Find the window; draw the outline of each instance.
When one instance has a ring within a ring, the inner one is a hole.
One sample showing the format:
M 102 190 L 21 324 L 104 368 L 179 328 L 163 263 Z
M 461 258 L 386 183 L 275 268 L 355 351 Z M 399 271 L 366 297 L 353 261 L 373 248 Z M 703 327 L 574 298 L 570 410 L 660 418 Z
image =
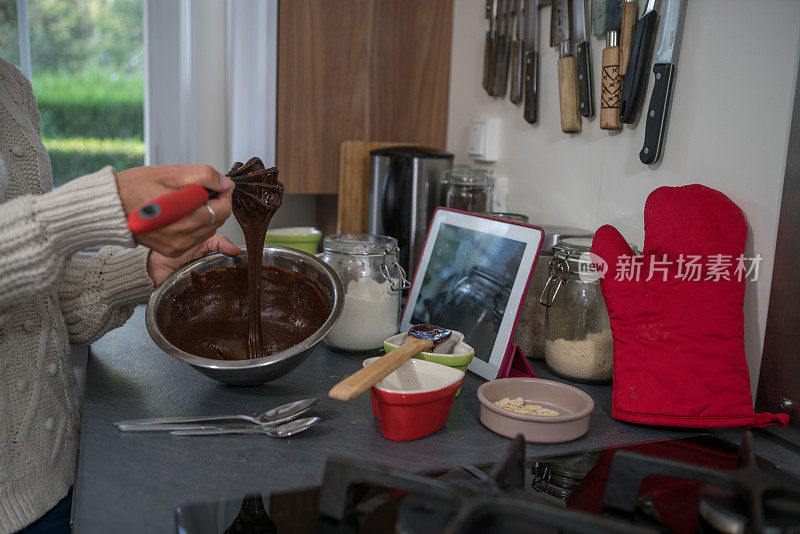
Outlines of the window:
M 143 0 L 18 0 L 1 2 L 0 21 L 3 36 L 0 40 L 0 51 L 5 59 L 18 65 L 30 77 L 41 113 L 43 142 L 50 156 L 53 169 L 54 187 L 107 165 L 121 169 L 144 164 L 144 83 Z M 26 45 L 30 51 L 30 73 L 25 67 Z
M 275 158 L 278 0 L 236 0 L 201 2 L 193 0 L 0 0 L 0 56 L 17 65 L 32 81 L 42 116 L 43 140 L 51 158 L 55 186 L 110 164 L 119 170 L 139 165 L 205 163 L 224 170 L 233 160 L 259 154 L 269 165 Z

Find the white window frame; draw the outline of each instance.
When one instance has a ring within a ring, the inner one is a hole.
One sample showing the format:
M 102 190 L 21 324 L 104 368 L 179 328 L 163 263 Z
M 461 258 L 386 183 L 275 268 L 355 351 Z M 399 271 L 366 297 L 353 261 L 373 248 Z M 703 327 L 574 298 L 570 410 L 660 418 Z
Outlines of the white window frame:
M 229 0 L 224 4 L 216 0 L 145 0 L 145 139 L 147 164 L 208 164 L 223 169 L 233 161 L 259 153 L 267 165 L 274 164 L 276 153 L 277 62 L 278 0 Z
M 20 63 L 19 67 L 22 73 L 30 80 L 32 72 L 31 67 L 31 59 L 30 38 L 27 11 L 27 0 L 16 0 L 18 33 L 18 40 Z

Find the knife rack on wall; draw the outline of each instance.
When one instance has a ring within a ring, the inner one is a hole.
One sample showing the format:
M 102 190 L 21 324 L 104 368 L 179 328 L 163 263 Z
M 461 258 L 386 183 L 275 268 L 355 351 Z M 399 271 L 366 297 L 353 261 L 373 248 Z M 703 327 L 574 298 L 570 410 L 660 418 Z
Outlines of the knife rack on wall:
M 505 45 L 507 34 L 512 31 L 512 50 L 518 51 L 523 45 L 533 51 L 529 56 L 538 57 L 538 7 L 551 5 L 550 46 L 558 49 L 557 75 L 560 108 L 561 130 L 566 133 L 581 133 L 581 116 L 589 118 L 593 116 L 589 44 L 585 30 L 585 0 L 485 0 L 484 7 L 489 26 L 486 36 L 483 69 L 484 88 L 491 97 L 505 97 L 504 86 L 487 82 L 504 79 L 508 76 L 507 52 L 516 60 L 518 56 L 507 51 Z M 643 89 L 647 83 L 652 48 L 659 18 L 655 0 L 646 0 L 643 15 L 639 18 L 639 0 L 591 0 L 592 35 L 606 40 L 602 55 L 599 125 L 602 130 L 622 130 L 624 123 L 636 126 Z M 655 83 L 645 115 L 645 135 L 639 158 L 645 165 L 656 165 L 661 158 L 669 115 L 669 110 L 687 0 L 664 0 L 659 47 L 654 60 L 653 71 Z M 532 99 L 526 98 L 522 116 L 531 124 L 536 124 L 537 92 L 534 88 Z M 513 90 L 508 100 L 516 105 L 523 101 Z M 515 60 L 512 67 L 512 88 L 518 72 Z M 525 24 L 520 24 L 520 11 L 525 19 Z M 543 70 L 551 73 L 548 65 Z

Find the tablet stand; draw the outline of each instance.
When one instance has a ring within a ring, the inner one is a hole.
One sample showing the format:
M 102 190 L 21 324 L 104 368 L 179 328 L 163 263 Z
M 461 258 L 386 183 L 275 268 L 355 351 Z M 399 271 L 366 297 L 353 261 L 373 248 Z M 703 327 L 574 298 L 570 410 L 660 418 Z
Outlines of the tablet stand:
M 496 378 L 523 377 L 531 377 L 536 378 L 536 375 L 521 348 L 517 344 L 510 342 L 508 346 Z

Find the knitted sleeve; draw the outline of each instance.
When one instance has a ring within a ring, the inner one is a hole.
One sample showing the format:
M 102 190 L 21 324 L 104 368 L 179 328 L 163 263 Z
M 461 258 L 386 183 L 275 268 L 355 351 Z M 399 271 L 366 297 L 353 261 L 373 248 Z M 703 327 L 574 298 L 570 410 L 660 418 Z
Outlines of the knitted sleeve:
M 78 178 L 44 195 L 22 196 L 0 205 L 0 314 L 17 303 L 37 295 L 55 293 L 65 276 L 68 259 L 77 252 L 90 247 L 105 245 L 134 246 L 133 238 L 126 225 L 123 209 L 119 198 L 113 168 L 107 167 L 98 172 Z
M 145 300 L 153 290 L 153 282 L 147 273 L 147 262 L 149 249 L 140 246 L 133 250 L 116 247 L 105 247 L 97 253 L 78 253 L 73 256 L 68 264 L 65 278 L 59 289 L 59 296 L 63 314 L 67 327 L 71 343 L 79 344 L 92 342 L 108 331 L 122 325 L 132 314 L 135 304 Z

